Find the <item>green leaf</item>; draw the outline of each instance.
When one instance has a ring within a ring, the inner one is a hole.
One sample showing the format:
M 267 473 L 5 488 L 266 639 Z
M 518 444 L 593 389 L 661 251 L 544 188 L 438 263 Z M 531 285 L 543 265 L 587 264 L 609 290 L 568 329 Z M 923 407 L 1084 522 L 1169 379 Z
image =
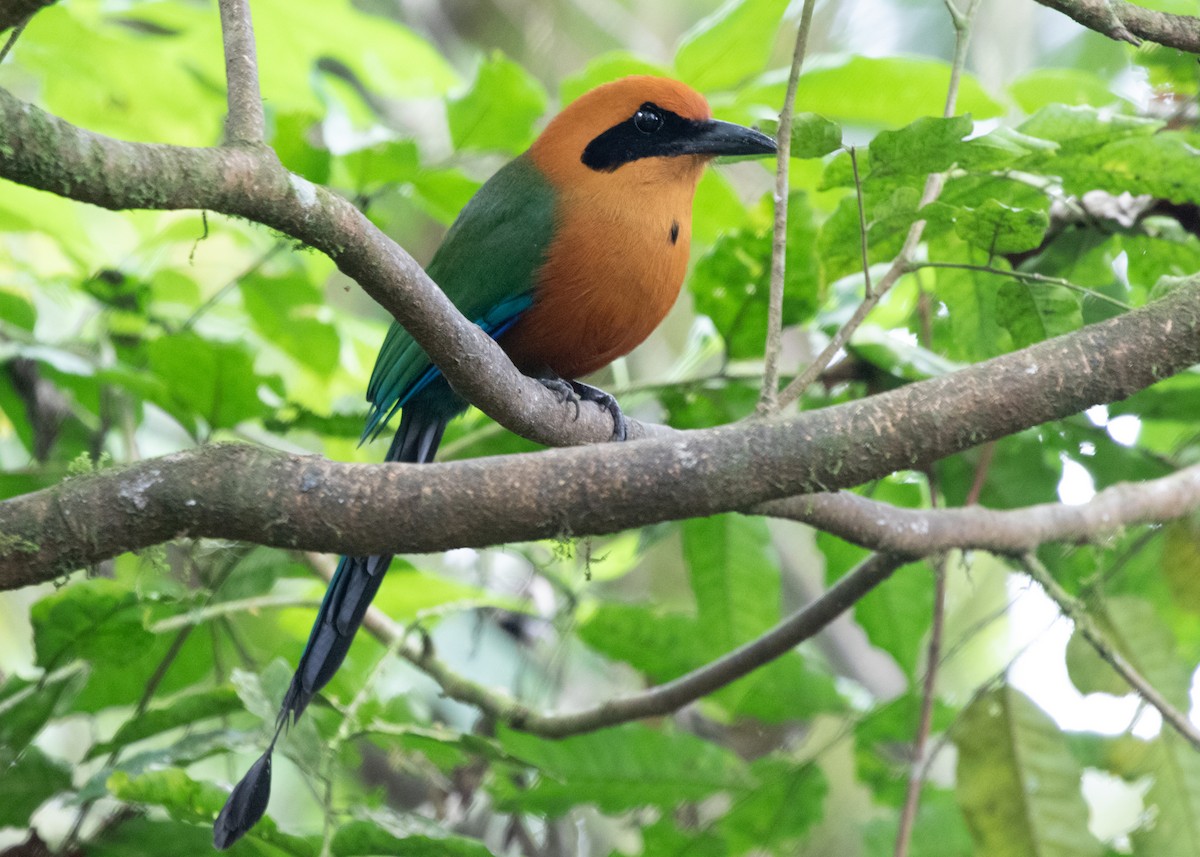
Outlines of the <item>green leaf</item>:
M 1104 107 L 1121 100 L 1120 96 L 1113 92 L 1107 81 L 1088 71 L 1072 68 L 1040 68 L 1023 75 L 1009 86 L 1009 91 L 1021 109 L 1028 114 L 1051 104 L 1080 105 Z
M 780 620 L 780 586 L 777 562 L 769 553 L 770 537 L 764 521 L 730 514 L 689 520 L 682 524 L 684 551 L 698 608 L 698 619 L 715 650 L 728 651 L 756 636 Z
M 696 830 L 695 825 L 688 825 L 688 830 L 682 830 L 672 817 L 664 816 L 654 824 L 643 829 L 642 834 L 643 845 L 642 852 L 643 857 L 674 857 L 678 855 L 687 855 L 687 857 L 729 857 L 730 852 L 724 840 L 713 832 L 708 825 Z
M 899 130 L 880 132 L 869 145 L 870 173 L 868 180 L 886 177 L 890 179 L 916 177 L 923 178 L 930 173 L 943 171 L 953 165 L 967 151 L 963 139 L 974 129 L 971 116 L 963 115 L 948 118 L 932 117 L 922 118 Z
M 508 811 L 543 812 L 559 816 L 581 801 L 595 804 L 602 812 L 613 813 L 641 806 L 673 807 L 683 801 L 698 800 L 721 790 L 745 790 L 752 781 L 744 764 L 731 752 L 684 732 L 651 729 L 639 724 L 631 724 L 555 741 L 502 728 L 498 737 L 505 750 L 535 766 L 542 774 L 528 789 L 519 788 L 509 777 L 499 777 L 491 785 L 499 806 Z
M 862 360 L 904 381 L 918 381 L 945 375 L 959 370 L 962 366 L 914 343 L 907 337 L 906 332 L 894 332 L 867 324 L 856 331 L 847 350 Z
M 1194 516 L 1165 524 L 1163 528 L 1164 538 L 1162 571 L 1176 604 L 1194 614 L 1200 612 L 1200 521 Z
M 1061 145 L 1060 151 L 1072 152 L 1092 150 L 1118 138 L 1128 136 L 1146 137 L 1156 132 L 1162 124 L 1155 120 L 1113 113 L 1086 106 L 1070 106 L 1057 103 L 1046 106 L 1020 125 L 1016 131 L 1028 136 L 1055 142 Z
M 66 668 L 34 682 L 11 676 L 0 686 L 0 766 L 7 763 L 6 754 L 17 755 L 25 750 L 50 719 L 66 711 L 86 680 L 86 671 L 78 668 Z
M 1006 279 L 999 287 L 996 299 L 996 322 L 1010 334 L 1015 347 L 1021 348 L 1079 328 L 1083 325 L 1081 296 L 1076 292 L 1057 285 Z
M 316 114 L 294 111 L 274 116 L 274 131 L 270 143 L 285 168 L 315 183 L 322 184 L 329 181 L 332 156 L 327 148 L 316 146 L 309 142 L 309 136 L 320 129 L 320 119 Z
M 335 327 L 322 317 L 327 314 L 321 293 L 311 282 L 305 272 L 297 270 L 288 275 L 272 276 L 257 272 L 239 279 L 239 286 L 247 313 L 263 336 L 279 348 L 323 377 L 327 377 L 338 368 L 340 341 Z
M 207 58 L 176 31 L 168 33 L 129 25 L 128 19 L 115 17 L 98 2 L 49 6 L 38 14 L 15 47 L 14 58 L 40 78 L 42 105 L 53 113 L 91 131 L 126 139 L 182 145 L 210 145 L 218 142 L 224 108 L 223 87 L 218 86 L 220 57 L 211 57 L 212 41 L 204 46 Z M 181 9 L 183 4 L 140 4 L 139 12 L 148 7 Z M 206 29 L 220 42 L 215 19 Z M 194 9 L 189 19 L 199 20 L 208 12 Z M 199 71 L 207 65 L 208 76 Z
M 683 522 L 683 545 L 698 609 L 697 632 L 710 659 L 755 638 L 781 621 L 779 568 L 770 552 L 770 537 L 763 520 L 733 515 L 723 515 Z M 714 697 L 734 715 L 751 716 L 771 722 L 808 717 L 818 711 L 838 708 L 839 700 L 829 677 L 809 670 L 798 655 L 790 652 L 718 692 Z
M 697 310 L 711 318 L 725 340 L 730 358 L 753 357 L 763 354 L 770 287 L 771 236 L 769 232 L 742 231 L 720 237 L 709 253 L 698 262 L 689 280 L 689 288 L 695 297 Z M 816 250 L 817 233 L 814 213 L 805 194 L 798 192 L 789 197 L 788 238 L 786 255 L 783 311 L 785 325 L 799 324 L 813 316 L 820 301 L 819 255 Z
M 154 340 L 148 344 L 146 350 L 151 370 L 161 378 L 167 389 L 166 399 L 160 403 L 184 423 L 193 414 L 199 415 L 213 428 L 232 427 L 243 421 L 268 415 L 269 410 L 258 394 L 259 384 L 269 384 L 279 392 L 277 379 L 267 379 L 254 372 L 254 356 L 244 344 L 205 340 L 193 333 L 179 333 Z
M 155 637 L 144 626 L 142 608 L 137 595 L 126 586 L 113 580 L 98 578 L 75 583 L 40 600 L 31 610 L 37 665 L 50 671 L 75 659 L 90 660 L 118 666 L 129 663 L 141 657 Z
M 110 740 L 93 745 L 86 757 L 90 759 L 109 753 L 150 737 L 178 728 L 191 725 L 216 717 L 221 717 L 242 710 L 241 702 L 231 685 L 184 695 L 174 699 L 166 705 L 150 708 L 136 717 L 125 721 Z
M 26 828 L 30 825 L 31 816 L 44 802 L 71 787 L 71 772 L 62 762 L 50 759 L 36 746 L 27 747 L 13 760 L 5 759 L 6 753 L 0 748 L 0 814 L 0 827 Z
M 1015 208 L 989 198 L 977 207 L 960 209 L 956 221 L 956 233 L 973 246 L 983 249 L 991 256 L 1015 254 L 1034 249 L 1040 245 L 1049 223 L 1048 215 L 1043 210 Z
M 211 826 L 228 795 L 224 790 L 211 783 L 196 781 L 179 768 L 168 768 L 131 776 L 123 771 L 116 771 L 107 780 L 108 791 L 115 797 L 126 802 L 163 807 L 174 820 L 203 826 L 206 847 L 211 847 Z M 305 840 L 279 832 L 268 815 L 262 819 L 246 836 L 247 843 L 257 841 L 270 847 L 273 852 L 308 857 L 315 854 L 317 849 Z M 244 849 L 250 851 L 248 844 Z
M 149 804 L 163 807 L 177 820 L 209 824 L 223 805 L 227 796 L 224 791 L 212 784 L 193 780 L 182 769 L 173 768 L 148 772 L 134 778 L 123 771 L 114 772 L 108 779 L 107 786 L 113 796 L 128 802 Z
M 1066 740 L 1054 722 L 1019 691 L 1005 685 L 981 695 L 965 709 L 953 734 L 959 751 L 957 770 L 957 793 L 979 853 L 995 857 L 1098 857 L 1104 849 L 1087 828 L 1088 810 L 1080 790 L 1082 770 L 1069 751 Z
M 996 276 L 969 270 L 944 269 L 937 271 L 935 295 L 947 306 L 946 320 L 935 329 L 935 345 L 943 348 L 950 359 L 965 362 L 971 362 L 992 357 L 1011 349 L 1011 336 L 1000 324 L 1001 311 L 998 305 L 997 294 L 1000 287 Z M 955 257 L 946 254 L 941 257 L 949 261 Z M 937 336 L 944 328 L 945 336 Z
M 380 143 L 349 152 L 336 158 L 333 163 L 333 181 L 352 187 L 358 193 L 374 192 L 381 186 L 400 184 L 414 180 L 420 170 L 419 155 L 416 144 L 411 139 Z
M 950 76 L 950 64 L 942 60 L 908 57 L 874 58 L 851 54 L 809 57 L 799 81 L 796 100 L 797 107 L 843 123 L 879 127 L 900 127 L 923 117 L 942 115 Z M 737 93 L 735 101 L 742 110 L 756 114 L 763 110 L 778 112 L 786 91 L 787 69 L 764 76 L 758 84 L 746 87 Z M 1003 115 L 1005 107 L 988 95 L 975 75 L 963 74 L 956 108 L 962 113 L 985 119 Z
M 952 791 L 927 785 L 922 790 L 916 818 L 911 835 L 909 857 L 960 857 L 977 853 L 973 850 L 970 834 Z M 891 816 L 868 822 L 865 835 L 866 857 L 892 857 L 895 852 L 899 814 L 894 812 Z
M 337 857 L 370 857 L 374 855 L 394 855 L 398 857 L 491 857 L 492 852 L 480 841 L 460 836 L 449 835 L 438 837 L 422 835 L 397 836 L 372 821 L 351 821 L 338 827 L 331 844 L 331 853 Z
M 658 607 L 603 602 L 581 623 L 579 637 L 595 650 L 611 658 L 629 663 L 658 683 L 679 677 L 704 661 L 704 645 L 698 638 L 695 618 L 675 612 L 669 612 Z
M 917 734 L 924 701 L 918 692 L 911 691 L 875 707 L 869 715 L 858 722 L 854 729 L 856 767 L 859 779 L 871 788 L 874 799 L 886 805 L 902 806 L 909 786 L 912 760 L 908 752 L 897 752 L 897 748 L 911 746 Z M 931 733 L 935 735 L 942 733 L 953 724 L 958 711 L 935 699 L 932 714 Z M 920 687 L 915 681 L 911 687 Z
M 1165 725 L 1147 761 L 1153 782 L 1144 799 L 1148 821 L 1131 834 L 1135 854 L 1157 857 L 1190 857 L 1200 852 L 1200 757 L 1195 748 Z
M 456 148 L 496 150 L 517 154 L 525 149 L 533 138 L 533 125 L 545 112 L 547 99 L 544 89 L 524 68 L 497 52 L 481 65 L 470 88 L 465 94 L 451 99 L 447 105 L 447 115 L 451 136 Z
M 212 853 L 212 833 L 210 825 L 200 825 L 135 816 L 118 824 L 103 826 L 97 834 L 87 842 L 87 857 L 162 857 L 165 843 L 169 843 L 171 853 L 189 855 Z M 238 857 L 269 854 L 273 857 L 312 857 L 316 852 L 315 848 L 305 847 L 301 840 L 295 840 L 301 847 L 287 848 L 274 841 L 269 848 L 264 848 L 258 840 L 257 829 L 246 839 L 232 847 L 229 853 Z
M 559 87 L 559 96 L 562 103 L 567 105 L 586 92 L 602 84 L 633 75 L 670 76 L 670 70 L 664 66 L 647 61 L 643 58 L 622 50 L 604 53 L 590 60 L 581 72 L 563 79 Z
M 815 765 L 794 763 L 774 756 L 766 756 L 752 762 L 750 769 L 758 784 L 736 800 L 729 811 L 717 825 L 717 829 L 724 834 L 732 854 L 741 854 L 764 849 L 776 854 L 795 855 L 801 839 L 822 817 L 823 805 L 829 789 L 825 776 Z
M 0 288 L 0 321 L 13 325 L 26 331 L 33 331 L 37 316 L 37 311 L 27 295 L 23 291 L 4 283 Z
M 812 158 L 821 157 L 840 148 L 842 144 L 842 130 L 839 124 L 814 113 L 800 113 L 794 117 L 790 150 L 792 158 Z
M 787 0 L 728 0 L 722 6 L 683 35 L 675 55 L 675 72 L 678 77 L 702 92 L 730 89 L 764 68 L 770 56 L 783 13 L 788 5 Z
M 1106 598 L 1100 602 L 1089 605 L 1089 612 L 1098 624 L 1108 643 L 1116 648 L 1147 681 L 1173 705 L 1184 711 L 1188 710 L 1191 671 L 1177 655 L 1173 635 L 1161 620 L 1159 612 L 1151 603 L 1139 597 L 1123 595 Z

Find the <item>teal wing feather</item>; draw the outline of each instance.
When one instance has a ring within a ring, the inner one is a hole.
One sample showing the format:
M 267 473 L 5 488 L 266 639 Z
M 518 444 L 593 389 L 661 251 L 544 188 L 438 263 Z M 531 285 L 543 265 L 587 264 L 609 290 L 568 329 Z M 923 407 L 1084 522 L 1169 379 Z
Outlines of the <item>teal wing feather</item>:
M 492 336 L 497 338 L 533 303 L 535 279 L 553 235 L 555 195 L 552 187 L 527 156 L 521 156 L 500 169 L 474 196 L 451 227 L 427 269 L 431 278 L 439 285 L 460 311 Z M 426 354 L 402 326 L 393 322 L 382 347 L 366 392 L 370 407 L 363 439 L 377 435 L 396 412 L 441 374 Z

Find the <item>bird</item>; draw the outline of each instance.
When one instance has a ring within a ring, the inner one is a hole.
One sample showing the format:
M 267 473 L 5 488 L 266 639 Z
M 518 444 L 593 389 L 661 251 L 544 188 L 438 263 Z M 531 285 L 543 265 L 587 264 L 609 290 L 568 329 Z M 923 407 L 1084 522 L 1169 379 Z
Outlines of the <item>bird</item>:
M 613 440 L 625 440 L 627 422 L 613 396 L 579 380 L 631 351 L 657 327 L 677 299 L 688 265 L 694 192 L 705 168 L 717 156 L 767 155 L 777 151 L 774 139 L 754 129 L 714 119 L 706 98 L 680 81 L 654 76 L 630 76 L 601 85 L 575 99 L 547 124 L 528 150 L 499 169 L 472 197 L 451 227 L 425 270 L 459 310 L 498 342 L 515 366 L 567 400 L 594 402 L 613 415 Z M 310 637 L 285 695 L 271 744 L 232 791 L 214 824 L 214 846 L 224 850 L 245 834 L 264 814 L 269 797 L 272 753 L 283 726 L 296 720 L 338 669 L 391 560 L 389 555 L 342 557 L 321 604 Z M 411 335 L 395 321 L 385 337 L 367 388 L 368 411 L 363 440 L 375 438 L 399 411 L 401 417 L 385 459 L 390 462 L 425 463 L 433 459 L 447 424 L 468 407 Z

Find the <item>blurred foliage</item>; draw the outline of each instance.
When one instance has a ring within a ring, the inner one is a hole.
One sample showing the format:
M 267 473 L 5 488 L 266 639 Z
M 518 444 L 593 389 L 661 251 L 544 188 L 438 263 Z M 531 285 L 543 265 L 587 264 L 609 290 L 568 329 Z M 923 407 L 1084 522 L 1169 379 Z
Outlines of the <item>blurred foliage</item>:
M 954 117 L 941 118 L 950 71 L 941 3 L 877 5 L 866 45 L 863 4 L 822 5 L 800 86 L 789 203 L 785 370 L 794 372 L 850 314 L 863 294 L 860 191 L 869 265 L 890 262 L 916 218 L 927 221 L 918 269 L 903 278 L 803 405 L 813 409 L 955 370 L 1146 303 L 1160 280 L 1200 271 L 1195 59 L 1162 47 L 1133 52 L 1072 34 L 1046 63 L 1009 80 L 967 73 Z M 854 606 L 858 660 L 832 644 L 808 644 L 673 717 L 552 742 L 481 722 L 363 634 L 323 698 L 282 742 L 270 814 L 233 852 L 281 855 L 594 855 L 891 854 L 910 769 L 933 605 L 930 568 L 911 566 Z M 358 448 L 363 388 L 388 320 L 324 259 L 248 222 L 190 212 L 108 212 L 0 182 L 0 497 L 26 493 L 87 469 L 230 438 L 365 462 L 382 457 L 380 444 Z M 73 829 L 90 855 L 208 854 L 211 822 L 229 786 L 262 748 L 321 591 L 307 557 L 238 545 L 184 540 L 107 563 L 67 586 L 0 595 L 0 822 L 0 845 L 36 831 L 57 848 Z M 673 73 L 704 91 L 721 118 L 772 127 L 784 90 L 797 4 L 767 0 L 642 5 L 580 2 L 324 3 L 253 0 L 271 142 L 288 168 L 343 193 L 420 259 L 427 259 L 458 210 L 498 164 L 527 146 L 554 105 L 627 73 Z M 613 536 L 395 561 L 376 604 L 414 627 L 460 672 L 542 708 L 572 710 L 675 678 L 752 639 L 865 556 L 857 547 L 795 527 L 725 515 Z M 1068 731 L 1007 673 L 1030 592 L 998 561 L 965 557 L 950 563 L 947 636 L 933 717 L 934 747 L 958 751 L 934 756 L 914 826 L 913 856 L 1200 854 L 1200 755 L 1144 718 Z M 218 143 L 225 100 L 214 3 L 71 0 L 38 13 L 0 70 L 0 84 L 79 125 L 124 139 L 190 145 Z M 694 266 L 678 310 L 650 342 L 601 379 L 634 414 L 688 428 L 729 422 L 752 412 L 763 347 L 771 229 L 770 176 L 760 163 L 712 170 L 696 196 Z M 1005 509 L 1167 473 L 1200 460 L 1200 375 L 1192 371 L 1118 403 L 942 461 L 931 474 L 901 473 L 859 490 L 902 507 L 968 501 Z M 1185 521 L 1040 554 L 1129 660 L 1176 704 L 1186 709 L 1200 651 L 1200 523 Z M 532 449 L 472 411 L 448 430 L 443 459 Z M 1056 657 L 1092 702 L 1127 692 L 1105 663 L 1075 639 Z M 1137 217 L 1082 202 L 1096 191 L 1147 196 Z M 980 30 L 974 43 L 984 53 L 1033 36 Z M 927 173 L 950 174 L 937 202 L 918 208 Z

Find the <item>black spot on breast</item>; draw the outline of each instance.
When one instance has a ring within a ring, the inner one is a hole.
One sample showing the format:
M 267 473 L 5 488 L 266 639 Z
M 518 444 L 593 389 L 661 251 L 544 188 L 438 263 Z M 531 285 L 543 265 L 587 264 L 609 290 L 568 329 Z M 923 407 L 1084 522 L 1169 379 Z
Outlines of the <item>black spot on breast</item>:
M 673 220 L 670 228 L 669 237 L 670 243 L 674 246 L 677 242 L 680 228 L 679 221 Z

